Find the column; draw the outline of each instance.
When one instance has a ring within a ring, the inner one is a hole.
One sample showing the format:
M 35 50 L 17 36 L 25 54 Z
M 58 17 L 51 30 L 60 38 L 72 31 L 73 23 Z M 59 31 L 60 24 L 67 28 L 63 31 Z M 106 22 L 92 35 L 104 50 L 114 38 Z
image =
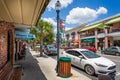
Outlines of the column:
M 97 33 L 97 29 L 95 29 L 95 49 L 98 50 L 98 44 Z
M 109 37 L 105 36 L 105 49 L 108 48 L 108 38 Z M 104 28 L 105 34 L 106 36 L 108 33 L 108 32 L 107 28 Z
M 81 39 L 80 32 L 78 36 L 79 44 L 79 48 L 81 48 Z

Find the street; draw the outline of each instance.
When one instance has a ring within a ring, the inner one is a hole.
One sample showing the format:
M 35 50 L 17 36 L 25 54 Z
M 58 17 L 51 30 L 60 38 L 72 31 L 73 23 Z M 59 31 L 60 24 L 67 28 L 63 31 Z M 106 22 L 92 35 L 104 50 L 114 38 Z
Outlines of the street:
M 116 76 L 115 80 L 120 80 L 120 56 L 108 55 L 101 54 L 101 56 L 105 57 L 111 60 L 116 63 L 117 67 L 116 72 L 117 70 L 116 75 Z M 85 71 L 78 68 L 72 65 L 72 69 L 76 70 L 77 72 L 81 73 L 90 78 L 93 80 L 97 80 L 97 76 L 92 76 L 88 75 Z M 49 56 L 51 57 L 55 59 L 56 59 L 56 56 Z

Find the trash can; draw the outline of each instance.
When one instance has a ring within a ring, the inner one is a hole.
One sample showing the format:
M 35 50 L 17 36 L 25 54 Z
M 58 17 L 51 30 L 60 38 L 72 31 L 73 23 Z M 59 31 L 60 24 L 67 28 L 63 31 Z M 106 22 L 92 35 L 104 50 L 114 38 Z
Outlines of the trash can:
M 71 59 L 67 57 L 60 57 L 59 60 L 59 70 L 58 74 L 60 77 L 67 78 L 71 76 L 72 75 L 71 72 Z

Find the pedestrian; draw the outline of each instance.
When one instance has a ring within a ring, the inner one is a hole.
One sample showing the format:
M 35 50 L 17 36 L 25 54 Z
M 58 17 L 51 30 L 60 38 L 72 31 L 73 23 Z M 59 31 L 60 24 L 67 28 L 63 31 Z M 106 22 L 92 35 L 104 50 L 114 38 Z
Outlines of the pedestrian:
M 27 51 L 27 47 L 25 43 L 22 47 L 20 54 L 21 59 L 25 59 Z

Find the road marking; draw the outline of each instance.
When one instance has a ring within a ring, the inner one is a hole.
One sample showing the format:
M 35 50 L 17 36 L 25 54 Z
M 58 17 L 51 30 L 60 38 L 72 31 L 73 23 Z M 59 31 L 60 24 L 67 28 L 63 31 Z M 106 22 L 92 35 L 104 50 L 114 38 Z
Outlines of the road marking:
M 120 75 L 120 72 L 118 72 L 117 71 L 116 76 Z

